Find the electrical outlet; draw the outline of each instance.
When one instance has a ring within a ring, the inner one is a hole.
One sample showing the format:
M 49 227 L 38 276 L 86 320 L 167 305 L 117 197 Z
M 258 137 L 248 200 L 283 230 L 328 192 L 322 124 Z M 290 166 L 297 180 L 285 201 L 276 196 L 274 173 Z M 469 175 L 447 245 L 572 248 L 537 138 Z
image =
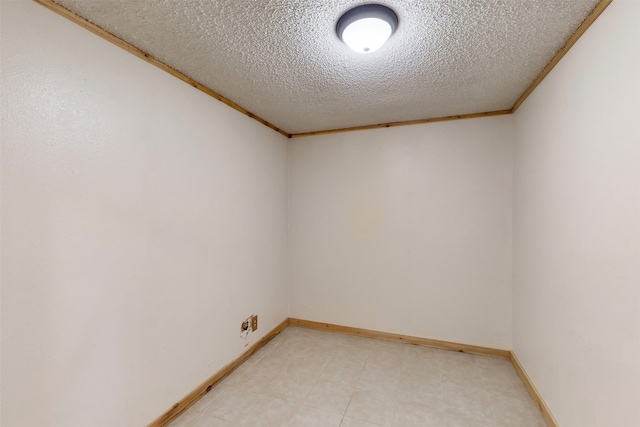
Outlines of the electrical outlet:
M 240 337 L 244 339 L 247 339 L 250 332 L 251 332 L 252 322 L 252 318 L 250 317 L 245 319 L 244 319 L 241 324 L 241 328 Z
M 249 320 L 244 320 L 241 325 L 241 333 L 247 332 L 250 328 L 250 324 Z
M 251 332 L 258 330 L 258 319 L 257 315 L 253 315 L 243 320 L 241 324 L 241 328 L 240 337 L 246 340 Z

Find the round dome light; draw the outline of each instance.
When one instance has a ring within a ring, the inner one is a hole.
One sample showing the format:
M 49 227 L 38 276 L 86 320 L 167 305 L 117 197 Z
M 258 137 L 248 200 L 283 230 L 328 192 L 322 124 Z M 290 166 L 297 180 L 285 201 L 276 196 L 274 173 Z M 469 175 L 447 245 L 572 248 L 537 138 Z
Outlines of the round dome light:
M 385 6 L 377 4 L 366 4 L 354 8 L 344 13 L 338 21 L 336 28 L 337 34 L 342 41 L 355 51 L 361 53 L 371 53 L 378 49 L 384 44 L 397 28 L 398 22 L 397 15 L 389 8 Z

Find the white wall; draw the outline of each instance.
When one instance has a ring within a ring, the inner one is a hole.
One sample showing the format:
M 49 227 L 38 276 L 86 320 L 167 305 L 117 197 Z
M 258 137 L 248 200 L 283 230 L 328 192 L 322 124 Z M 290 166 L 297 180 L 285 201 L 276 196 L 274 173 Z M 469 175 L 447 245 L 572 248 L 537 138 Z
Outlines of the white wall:
M 290 316 L 299 318 L 463 343 L 509 349 L 511 345 L 511 288 L 512 116 L 495 117 L 326 135 L 292 140 L 290 147 Z
M 260 314 L 261 326 L 252 343 L 286 317 L 286 139 L 32 2 L 2 2 L 1 313 L 2 426 L 144 426 L 245 349 L 237 333 L 240 320 L 251 313 Z M 640 97 L 640 2 L 616 0 L 514 115 L 312 137 L 291 141 L 289 153 L 290 316 L 490 347 L 511 348 L 511 213 L 514 208 L 513 349 L 563 427 L 625 427 L 640 424 L 640 119 L 638 104 Z
M 286 318 L 286 139 L 280 135 L 33 2 L 2 2 L 2 387 L 2 426 L 145 426 L 245 349 L 239 334 L 240 320 L 255 312 L 261 319 L 252 343 Z
M 628 427 L 640 425 L 640 51 L 640 2 L 615 0 L 516 113 L 514 244 L 514 350 L 562 427 Z

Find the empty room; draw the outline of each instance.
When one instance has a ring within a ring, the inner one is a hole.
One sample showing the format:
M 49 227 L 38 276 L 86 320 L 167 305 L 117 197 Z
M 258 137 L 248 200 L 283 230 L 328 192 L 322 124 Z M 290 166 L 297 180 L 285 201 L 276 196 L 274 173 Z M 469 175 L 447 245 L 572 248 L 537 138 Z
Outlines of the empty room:
M 640 0 L 601 0 L 1 0 L 0 5 L 1 150 L 0 155 L 0 426 L 8 427 L 640 427 Z

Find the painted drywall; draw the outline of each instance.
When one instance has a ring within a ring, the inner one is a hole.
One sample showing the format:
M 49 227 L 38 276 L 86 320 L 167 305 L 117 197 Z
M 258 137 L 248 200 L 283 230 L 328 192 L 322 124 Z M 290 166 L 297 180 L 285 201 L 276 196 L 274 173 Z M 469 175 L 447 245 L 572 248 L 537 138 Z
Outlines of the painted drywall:
M 239 338 L 240 320 L 253 313 L 260 315 L 260 328 L 250 340 L 251 344 L 286 318 L 286 138 L 33 2 L 2 2 L 2 387 L 3 407 L 1 424 L 5 427 L 46 426 L 142 426 L 152 421 L 216 371 L 242 353 L 246 342 Z
M 304 319 L 478 345 L 509 349 L 511 333 L 512 116 L 494 117 L 310 137 L 293 140 L 290 146 L 290 316 Z
M 562 427 L 628 427 L 640 425 L 640 112 L 640 2 L 615 0 L 515 114 L 514 285 L 513 331 L 514 351 Z

